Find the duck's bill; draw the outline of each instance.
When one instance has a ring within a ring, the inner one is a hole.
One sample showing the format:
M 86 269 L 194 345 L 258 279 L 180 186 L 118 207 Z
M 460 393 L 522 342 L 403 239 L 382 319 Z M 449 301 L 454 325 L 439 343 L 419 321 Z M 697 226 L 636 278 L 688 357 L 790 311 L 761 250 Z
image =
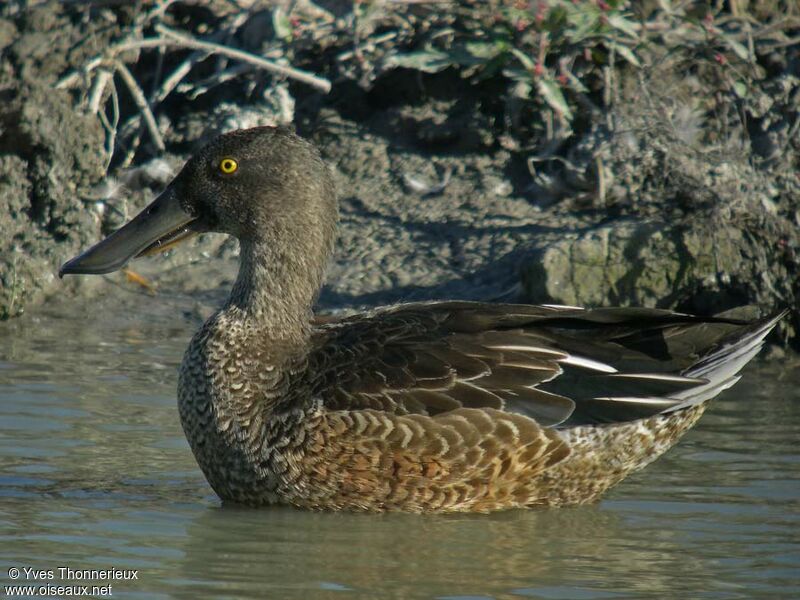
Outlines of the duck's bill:
M 136 257 L 153 254 L 167 249 L 201 231 L 195 218 L 183 209 L 173 188 L 169 187 L 155 200 L 131 221 L 105 239 L 64 264 L 59 270 L 59 277 L 69 274 L 103 274 L 113 272 L 125 266 L 128 261 Z

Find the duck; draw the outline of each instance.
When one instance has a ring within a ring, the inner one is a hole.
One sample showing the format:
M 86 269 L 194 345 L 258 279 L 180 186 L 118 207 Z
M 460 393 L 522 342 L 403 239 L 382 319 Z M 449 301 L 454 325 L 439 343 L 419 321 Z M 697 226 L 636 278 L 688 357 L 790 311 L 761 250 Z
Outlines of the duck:
M 341 318 L 316 319 L 313 310 L 337 236 L 338 202 L 331 172 L 315 146 L 286 127 L 259 127 L 222 134 L 195 153 L 156 199 L 126 225 L 59 268 L 59 274 L 104 274 L 120 269 L 131 259 L 156 253 L 200 232 L 216 232 L 236 237 L 240 246 L 239 271 L 226 302 L 193 335 L 179 368 L 177 396 L 180 421 L 198 465 L 222 502 L 254 506 L 285 505 L 308 510 L 440 513 L 577 505 L 595 502 L 614 485 L 659 457 L 696 423 L 714 397 L 737 382 L 742 368 L 759 352 L 767 335 L 786 314 L 783 310 L 753 321 L 697 316 L 655 308 L 590 308 L 452 300 L 400 303 Z

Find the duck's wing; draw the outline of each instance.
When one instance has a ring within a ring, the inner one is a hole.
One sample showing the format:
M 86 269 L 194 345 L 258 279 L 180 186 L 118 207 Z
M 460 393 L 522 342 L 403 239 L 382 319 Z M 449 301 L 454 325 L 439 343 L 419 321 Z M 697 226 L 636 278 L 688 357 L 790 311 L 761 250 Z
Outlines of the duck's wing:
M 758 350 L 764 337 L 782 315 L 751 323 L 695 317 L 656 309 L 605 309 L 585 310 L 569 307 L 443 302 L 401 305 L 323 325 L 315 333 L 307 371 L 314 374 L 313 392 L 331 410 L 375 409 L 397 414 L 435 415 L 460 408 L 488 408 L 531 417 L 544 426 L 631 420 L 677 409 L 711 397 L 735 382 L 738 371 Z

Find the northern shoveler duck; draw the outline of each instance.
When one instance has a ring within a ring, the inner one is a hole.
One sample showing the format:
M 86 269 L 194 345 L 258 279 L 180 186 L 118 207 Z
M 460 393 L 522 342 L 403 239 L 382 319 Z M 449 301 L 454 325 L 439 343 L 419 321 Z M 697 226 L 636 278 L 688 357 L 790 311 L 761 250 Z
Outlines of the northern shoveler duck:
M 517 507 L 558 506 L 591 502 L 626 476 L 657 458 L 700 418 L 710 399 L 735 383 L 743 366 L 755 355 L 784 312 L 753 322 L 698 317 L 658 309 L 630 308 L 592 309 L 453 301 L 401 304 L 318 325 L 311 312 L 334 243 L 338 205 L 331 176 L 315 147 L 286 129 L 261 127 L 222 135 L 193 156 L 161 195 L 128 224 L 62 267 L 59 274 L 114 272 L 133 257 L 153 252 L 201 230 L 235 235 L 241 246 L 239 273 L 228 300 L 194 335 L 181 365 L 178 388 L 179 416 L 195 457 L 213 489 L 223 500 L 250 505 L 285 504 L 308 509 L 435 512 L 488 511 Z

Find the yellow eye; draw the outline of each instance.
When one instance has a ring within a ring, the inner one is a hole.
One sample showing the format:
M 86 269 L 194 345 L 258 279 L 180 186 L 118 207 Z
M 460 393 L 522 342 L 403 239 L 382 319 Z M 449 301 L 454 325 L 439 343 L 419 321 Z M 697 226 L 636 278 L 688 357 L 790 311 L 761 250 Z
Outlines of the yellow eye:
M 231 174 L 235 172 L 238 168 L 238 164 L 236 160 L 231 158 L 225 158 L 220 161 L 219 166 L 220 171 L 225 174 Z

